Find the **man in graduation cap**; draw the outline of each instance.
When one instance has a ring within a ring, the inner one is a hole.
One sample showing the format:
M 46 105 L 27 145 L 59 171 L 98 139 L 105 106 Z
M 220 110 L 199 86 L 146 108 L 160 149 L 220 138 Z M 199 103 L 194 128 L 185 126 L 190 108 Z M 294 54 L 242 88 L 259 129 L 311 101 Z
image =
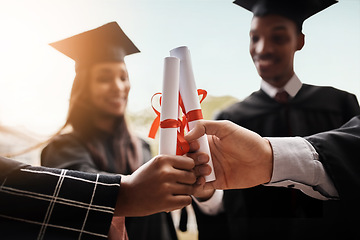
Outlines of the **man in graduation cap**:
M 224 110 L 217 116 L 217 120 L 228 120 L 256 132 L 265 137 L 277 137 L 306 136 L 320 132 L 338 128 L 354 116 L 360 113 L 359 106 L 355 95 L 330 87 L 319 87 L 302 83 L 295 73 L 293 66 L 295 53 L 304 47 L 305 37 L 302 31 L 302 24 L 306 19 L 336 3 L 336 0 L 238 0 L 234 3 L 254 13 L 250 28 L 250 53 L 261 80 L 261 89 L 253 93 L 248 97 Z M 336 201 L 323 201 L 312 198 L 297 190 L 292 189 L 291 185 L 286 188 L 279 188 L 259 186 L 244 190 L 232 190 L 224 191 L 223 202 L 224 212 L 216 216 L 205 216 L 197 209 L 197 214 L 200 239 L 216 239 L 221 236 L 227 239 L 259 239 L 263 237 L 273 237 L 277 239 L 301 239 L 306 231 L 313 232 L 306 237 L 333 237 L 341 231 L 343 222 L 339 214 L 342 210 L 341 203 Z

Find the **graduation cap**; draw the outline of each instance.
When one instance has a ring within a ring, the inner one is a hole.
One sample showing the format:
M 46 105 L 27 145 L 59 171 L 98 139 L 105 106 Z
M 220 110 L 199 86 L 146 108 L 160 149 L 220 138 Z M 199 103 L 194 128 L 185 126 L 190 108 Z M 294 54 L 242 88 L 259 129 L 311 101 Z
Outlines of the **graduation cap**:
M 133 43 L 125 34 L 116 22 L 111 22 L 97 28 L 87 31 L 65 39 L 56 42 L 50 43 L 50 45 L 67 56 L 75 60 L 77 69 L 80 66 L 88 66 L 95 63 L 111 61 L 123 61 L 125 56 L 131 54 L 140 52 L 138 48 Z
M 252 12 L 255 16 L 259 17 L 271 14 L 279 15 L 287 18 L 295 22 L 299 30 L 301 31 L 303 22 L 308 18 L 332 5 L 338 2 L 335 0 L 237 0 L 232 2 Z

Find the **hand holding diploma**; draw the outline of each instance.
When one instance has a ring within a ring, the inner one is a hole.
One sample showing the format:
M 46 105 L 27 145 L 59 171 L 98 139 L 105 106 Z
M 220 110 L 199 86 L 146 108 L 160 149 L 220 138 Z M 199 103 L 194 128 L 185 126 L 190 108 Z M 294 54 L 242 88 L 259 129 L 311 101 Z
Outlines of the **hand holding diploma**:
M 198 150 L 199 146 L 197 139 L 207 133 L 212 156 L 216 177 L 216 181 L 204 183 L 206 184 L 201 188 L 205 190 L 212 189 L 235 189 L 248 188 L 269 182 L 272 175 L 273 162 L 272 149 L 268 140 L 253 132 L 237 125 L 229 121 L 207 121 L 203 120 L 198 122 L 194 129 L 187 134 L 185 138 L 190 144 L 190 151 Z M 195 172 L 202 173 L 209 173 L 211 169 L 208 165 L 199 165 L 195 167 Z M 190 153 L 187 155 L 196 161 L 204 156 L 197 155 Z M 204 184 L 203 180 L 200 184 Z
M 161 114 L 153 107 L 158 116 L 151 127 L 149 137 L 154 138 L 159 125 L 160 127 L 160 141 L 159 154 L 182 155 L 188 152 L 189 148 L 188 144 L 183 137 L 183 129 L 186 122 L 190 130 L 194 127 L 197 121 L 203 119 L 200 103 L 198 96 L 191 64 L 191 60 L 189 51 L 187 47 L 180 47 L 170 51 L 171 57 L 165 58 L 164 65 L 163 89 L 161 103 Z M 199 152 L 206 152 L 210 157 L 208 164 L 213 168 L 212 164 L 210 151 L 206 136 L 202 136 L 199 140 L 200 147 Z M 179 111 L 179 98 L 180 94 L 183 103 L 182 107 L 186 120 L 181 122 L 180 117 L 181 111 Z M 205 177 L 207 182 L 213 181 L 216 179 L 213 170 L 210 175 Z

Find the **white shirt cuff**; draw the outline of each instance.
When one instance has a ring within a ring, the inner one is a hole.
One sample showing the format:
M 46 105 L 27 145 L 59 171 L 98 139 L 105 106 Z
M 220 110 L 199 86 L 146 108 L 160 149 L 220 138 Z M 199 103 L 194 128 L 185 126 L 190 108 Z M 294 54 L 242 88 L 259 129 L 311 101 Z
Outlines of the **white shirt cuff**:
M 193 199 L 197 204 L 200 210 L 204 213 L 210 215 L 215 215 L 219 213 L 224 211 L 223 202 L 222 203 L 223 195 L 223 190 L 215 190 L 215 191 L 211 198 L 205 201 L 198 201 L 194 196 Z
M 307 195 L 311 197 L 323 200 L 334 199 L 338 198 L 338 193 L 332 182 L 318 158 L 318 155 L 316 151 L 310 143 L 304 139 L 299 137 L 290 137 L 288 138 L 266 138 L 269 140 L 272 147 L 274 160 L 272 177 L 270 183 L 263 185 L 268 186 L 286 187 L 298 189 L 305 193 Z

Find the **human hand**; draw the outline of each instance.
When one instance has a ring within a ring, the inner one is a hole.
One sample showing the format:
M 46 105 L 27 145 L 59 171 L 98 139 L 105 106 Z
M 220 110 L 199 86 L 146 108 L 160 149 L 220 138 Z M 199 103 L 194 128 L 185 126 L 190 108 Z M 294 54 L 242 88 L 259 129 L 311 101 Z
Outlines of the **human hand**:
M 185 138 L 190 144 L 190 151 L 194 151 L 198 149 L 198 145 L 195 140 L 207 133 L 215 173 L 216 177 L 215 181 L 206 183 L 202 178 L 197 182 L 201 184 L 201 189 L 197 189 L 195 193 L 201 196 L 201 190 L 218 189 L 232 189 L 247 188 L 269 182 L 271 178 L 273 161 L 272 156 L 272 149 L 269 142 L 256 133 L 241 127 L 229 121 L 207 121 L 203 120 L 198 122 L 194 129 L 187 134 Z M 204 171 L 209 171 L 209 166 L 199 165 L 195 167 L 195 172 Z M 195 159 L 191 152 L 188 156 Z
M 155 157 L 142 166 L 132 174 L 127 176 L 122 177 L 116 209 L 116 214 L 123 216 L 143 216 L 164 211 L 171 211 L 185 206 L 190 204 L 192 200 L 190 196 L 193 192 L 193 185 L 196 181 L 196 175 L 193 169 L 195 165 L 194 160 L 188 157 L 182 156 L 176 156 L 160 155 Z

